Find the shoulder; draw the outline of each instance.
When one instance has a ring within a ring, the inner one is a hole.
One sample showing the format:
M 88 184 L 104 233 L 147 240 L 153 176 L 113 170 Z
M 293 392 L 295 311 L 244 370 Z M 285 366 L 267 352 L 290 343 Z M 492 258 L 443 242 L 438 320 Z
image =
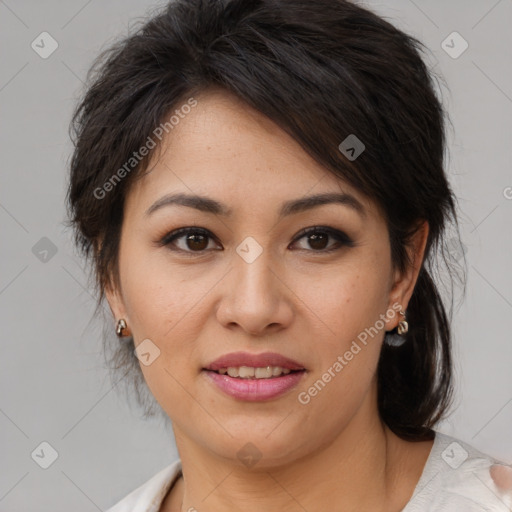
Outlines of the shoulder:
M 163 499 L 171 486 L 172 486 L 182 471 L 181 460 L 177 460 L 160 471 L 105 512 L 158 512 Z
M 437 512 L 454 512 L 462 510 L 469 512 L 510 512 L 512 504 L 511 497 L 504 494 L 496 485 L 489 471 L 494 464 L 507 464 L 502 461 L 480 451 L 470 444 L 451 436 L 436 431 L 436 437 L 422 475 L 415 490 L 412 498 L 402 512 L 421 512 L 433 510 Z

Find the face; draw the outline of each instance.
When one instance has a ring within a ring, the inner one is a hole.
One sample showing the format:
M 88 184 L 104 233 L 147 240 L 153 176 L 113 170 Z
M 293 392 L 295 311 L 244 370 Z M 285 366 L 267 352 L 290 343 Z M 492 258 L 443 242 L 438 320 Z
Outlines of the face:
M 269 120 L 225 93 L 213 92 L 197 97 L 197 103 L 164 140 L 164 150 L 150 172 L 134 184 L 126 200 L 119 259 L 121 289 L 106 292 L 115 317 L 126 319 L 130 333 L 146 355 L 140 365 L 149 388 L 172 421 L 177 441 L 204 448 L 217 457 L 236 460 L 238 451 L 250 441 L 262 455 L 261 464 L 281 464 L 311 453 L 337 438 L 359 414 L 369 421 L 377 414 L 375 399 L 375 374 L 384 332 L 398 325 L 400 305 L 405 311 L 418 271 L 399 276 L 392 271 L 387 227 L 376 206 L 347 184 L 334 177 L 307 155 L 297 143 Z M 277 353 L 298 363 L 305 370 L 268 380 L 278 384 L 259 384 L 262 395 L 252 395 L 253 379 L 244 396 L 218 386 L 215 382 L 239 377 L 223 377 L 203 369 L 218 358 L 234 352 Z M 211 202 L 206 209 L 160 200 L 171 194 L 202 196 L 220 204 L 215 212 Z M 320 194 L 345 195 L 345 200 L 313 205 L 309 202 L 290 207 L 291 202 Z M 420 256 L 426 238 L 418 242 Z

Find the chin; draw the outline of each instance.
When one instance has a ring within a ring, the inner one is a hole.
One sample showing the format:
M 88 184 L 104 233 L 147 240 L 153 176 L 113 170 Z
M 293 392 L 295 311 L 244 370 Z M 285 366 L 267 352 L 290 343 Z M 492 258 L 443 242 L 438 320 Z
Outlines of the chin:
M 288 464 L 301 457 L 307 455 L 308 450 L 306 445 L 310 442 L 301 435 L 300 439 L 296 436 L 302 432 L 297 425 L 287 429 L 278 426 L 283 417 L 277 421 L 259 422 L 253 420 L 249 423 L 239 421 L 237 427 L 227 424 L 226 429 L 231 433 L 232 437 L 225 432 L 221 437 L 214 437 L 202 438 L 199 444 L 206 447 L 217 457 L 231 463 L 235 461 L 250 469 L 260 469 L 278 467 Z M 255 423 L 259 423 L 259 427 L 255 428 Z M 205 430 L 200 433 L 204 435 Z

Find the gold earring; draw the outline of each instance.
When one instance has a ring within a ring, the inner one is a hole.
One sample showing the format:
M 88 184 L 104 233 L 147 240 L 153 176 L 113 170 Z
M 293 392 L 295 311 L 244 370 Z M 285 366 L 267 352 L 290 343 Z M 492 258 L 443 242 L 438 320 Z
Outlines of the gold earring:
M 405 319 L 405 314 L 401 309 L 399 313 L 404 317 L 404 319 L 400 321 L 396 329 L 397 331 L 395 334 L 395 328 L 391 331 L 386 332 L 384 339 L 384 343 L 390 346 L 397 347 L 401 346 L 405 343 L 406 339 L 403 335 L 408 332 L 408 323 Z
M 116 326 L 116 334 L 118 337 L 122 337 L 123 336 L 122 331 L 127 328 L 127 325 L 125 320 L 123 319 L 119 319 Z
M 401 334 L 406 334 L 408 331 L 408 323 L 405 319 L 405 313 L 401 310 L 400 309 L 400 313 L 403 317 L 404 315 L 404 319 L 399 322 L 398 329 L 398 334 L 403 335 Z

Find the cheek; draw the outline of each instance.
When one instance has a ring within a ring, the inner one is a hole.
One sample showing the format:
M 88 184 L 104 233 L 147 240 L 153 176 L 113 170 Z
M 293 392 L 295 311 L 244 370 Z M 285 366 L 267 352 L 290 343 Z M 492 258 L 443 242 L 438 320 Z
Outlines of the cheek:
M 375 258 L 362 256 L 337 266 L 318 272 L 313 276 L 296 280 L 296 293 L 303 301 L 306 307 L 302 313 L 307 316 L 318 331 L 318 339 L 323 339 L 326 345 L 331 345 L 338 350 L 348 346 L 364 330 L 373 326 L 387 307 L 387 284 L 386 261 L 377 266 Z M 380 322 L 377 327 L 383 328 Z
M 314 326 L 310 334 L 310 339 L 315 341 L 313 349 L 317 356 L 317 363 L 308 379 L 299 391 L 299 409 L 307 415 L 302 428 L 317 428 L 316 412 L 330 410 L 329 419 L 324 417 L 323 429 L 334 434 L 358 411 L 370 388 L 375 376 L 380 354 L 383 324 L 379 319 L 386 307 L 385 294 L 382 290 L 386 283 L 379 272 L 361 263 L 345 271 L 341 271 L 316 281 L 318 285 L 305 301 L 312 310 L 307 313 L 310 325 Z M 339 405 L 333 408 L 333 404 Z
M 154 338 L 160 340 L 166 339 L 166 332 L 172 341 L 174 331 L 181 329 L 190 322 L 188 318 L 194 315 L 193 306 L 205 292 L 206 286 L 192 286 L 186 275 L 178 267 L 171 265 L 165 255 L 165 249 L 144 248 L 128 241 L 126 245 L 125 258 L 120 260 L 120 269 L 125 306 L 133 328 L 135 339 Z
M 186 414 L 187 407 L 190 407 L 190 396 L 184 391 L 183 384 L 188 382 L 196 367 L 186 363 L 199 361 L 196 341 L 200 336 L 202 321 L 198 319 L 200 299 L 205 293 L 204 287 L 195 285 L 189 280 L 183 278 L 183 274 L 167 263 L 139 254 L 135 251 L 125 262 L 125 267 L 121 269 L 123 293 L 127 315 L 130 319 L 130 326 L 133 332 L 135 346 L 150 340 L 158 348 L 149 348 L 159 355 L 148 365 L 140 364 L 144 378 L 153 396 L 170 417 L 180 417 Z
M 387 305 L 387 296 L 386 261 L 378 265 L 376 256 L 366 257 L 362 255 L 334 270 L 318 273 L 309 283 L 302 279 L 297 295 L 303 299 L 306 306 L 302 314 L 307 315 L 308 323 L 312 326 L 311 339 L 315 340 L 314 350 L 318 358 L 318 364 L 304 389 L 306 393 L 305 400 L 318 396 L 317 406 L 326 406 L 330 403 L 343 403 L 346 408 L 342 415 L 357 407 L 372 381 L 379 359 L 384 326 L 381 315 L 385 313 Z

